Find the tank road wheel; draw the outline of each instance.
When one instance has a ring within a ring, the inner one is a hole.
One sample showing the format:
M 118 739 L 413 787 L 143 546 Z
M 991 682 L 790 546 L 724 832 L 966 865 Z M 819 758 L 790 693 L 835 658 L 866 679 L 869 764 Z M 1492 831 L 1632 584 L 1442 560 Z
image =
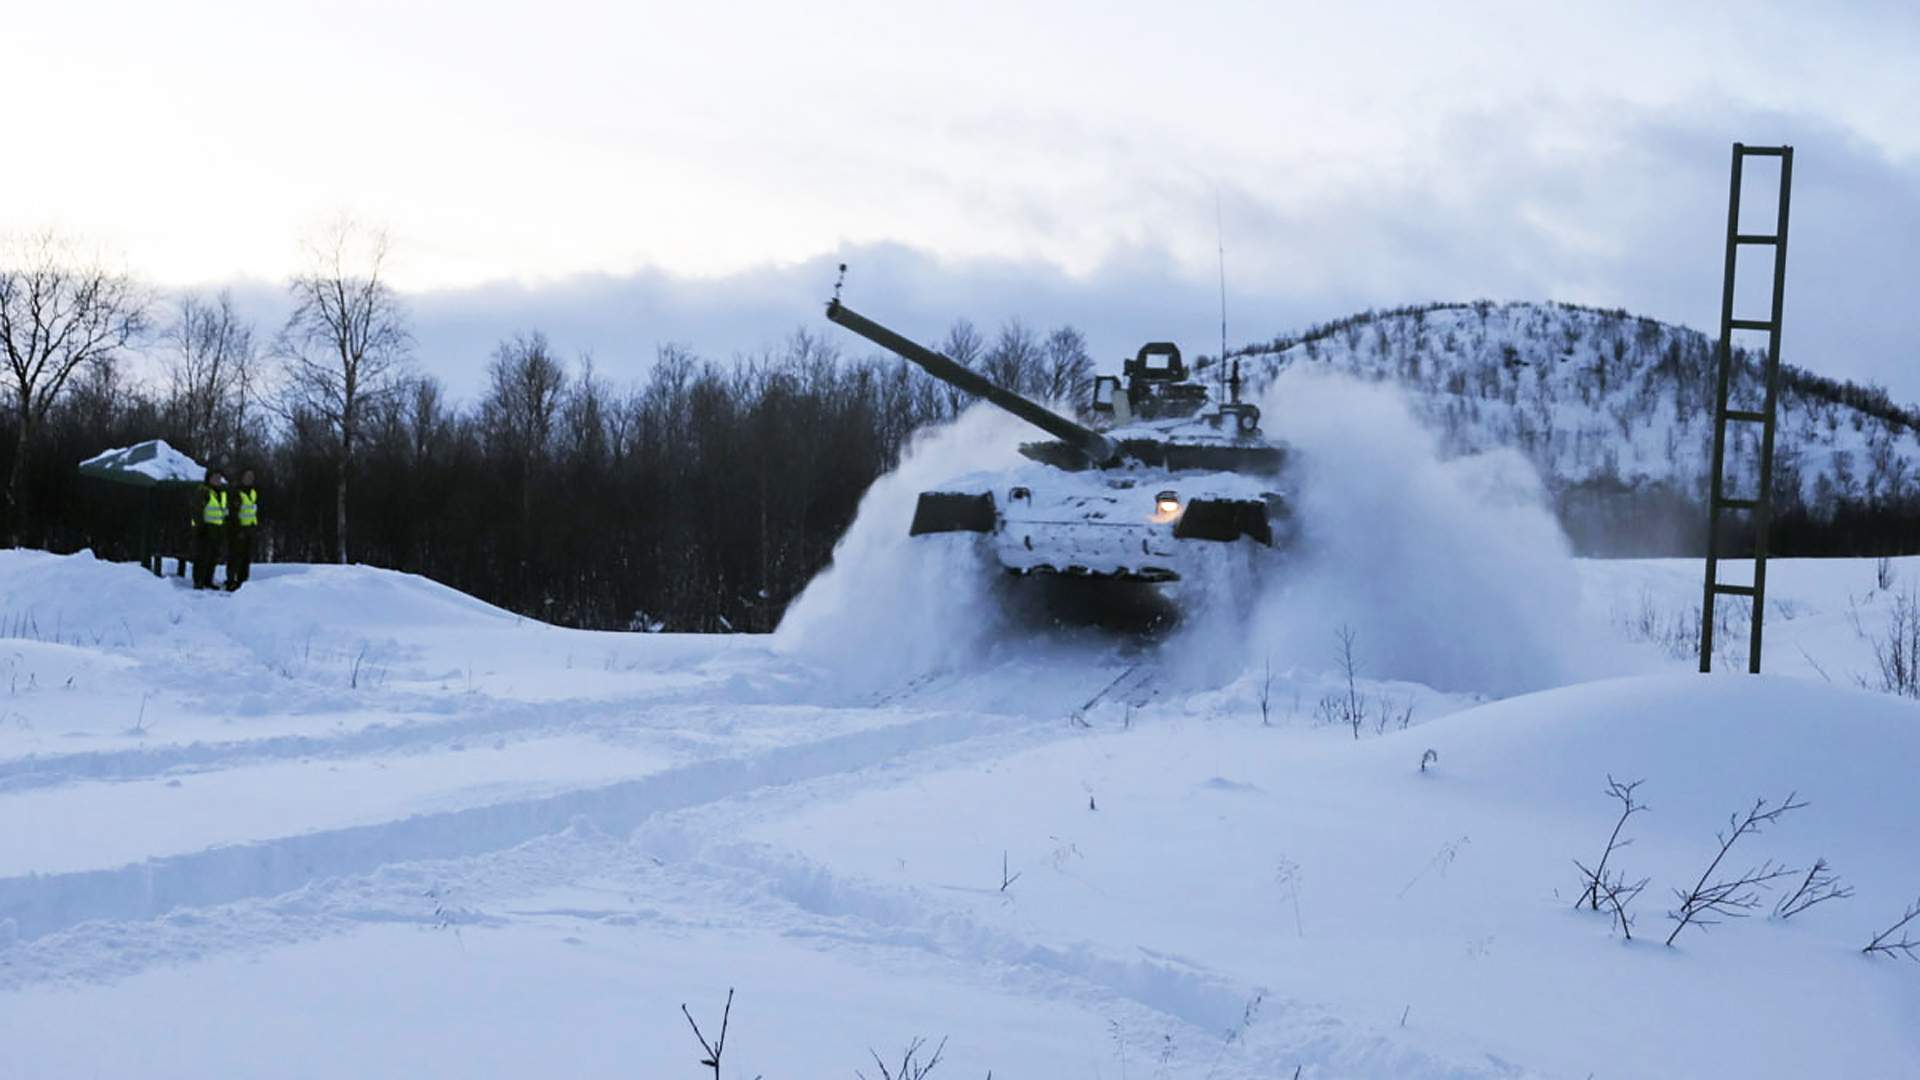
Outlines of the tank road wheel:
M 966 531 L 980 533 L 992 532 L 996 525 L 997 515 L 992 493 L 924 492 L 919 496 L 909 535 L 915 536 L 937 533 Z
M 1268 500 L 1230 500 L 1201 498 L 1190 501 L 1174 527 L 1175 539 L 1196 539 L 1228 542 L 1247 537 L 1267 546 L 1273 546 L 1275 538 Z

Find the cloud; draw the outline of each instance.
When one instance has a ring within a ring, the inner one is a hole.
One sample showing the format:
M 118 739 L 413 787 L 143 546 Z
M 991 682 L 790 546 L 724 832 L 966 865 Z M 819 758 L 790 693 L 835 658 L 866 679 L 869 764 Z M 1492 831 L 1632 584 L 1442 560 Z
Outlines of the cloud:
M 1217 194 L 1224 235 L 1229 337 L 1237 345 L 1364 309 L 1430 300 L 1557 299 L 1614 307 L 1715 331 L 1719 317 L 1730 137 L 1797 146 L 1783 351 L 1787 361 L 1837 376 L 1886 383 L 1899 398 L 1920 398 L 1920 374 L 1908 362 L 1920 333 L 1920 291 L 1909 255 L 1920 230 L 1920 162 L 1898 159 L 1829 120 L 1709 101 L 1685 110 L 1543 99 L 1518 109 L 1462 112 L 1433 121 L 1433 138 L 1397 164 L 1309 188 L 1253 169 L 1219 185 L 1194 170 L 1138 168 L 1126 199 L 1112 194 L 1104 213 L 1121 216 L 1103 256 L 1078 272 L 1041 257 L 958 257 L 895 242 L 852 244 L 813 257 L 712 276 L 679 275 L 663 269 L 410 293 L 421 362 L 463 397 L 478 393 L 495 342 L 538 327 L 569 355 L 592 354 L 601 372 L 618 380 L 642 376 L 660 345 L 672 341 L 716 359 L 772 347 L 798 327 L 814 328 L 856 353 L 868 349 L 827 325 L 820 312 L 841 261 L 848 263 L 847 302 L 914 337 L 934 339 L 957 317 L 991 328 L 1014 317 L 1040 328 L 1072 323 L 1086 333 L 1099 361 L 1109 366 L 1147 340 L 1175 339 L 1191 352 L 1215 352 L 1220 331 L 1214 203 Z M 1034 198 L 998 206 L 1034 232 L 1071 230 L 1057 206 Z M 269 325 L 285 315 L 278 289 L 243 285 L 243 304 Z M 1749 215 L 1772 207 L 1765 162 L 1756 164 L 1746 200 Z M 1758 300 L 1765 267 L 1743 265 L 1743 302 Z M 1115 149 L 1115 163 L 1137 151 Z

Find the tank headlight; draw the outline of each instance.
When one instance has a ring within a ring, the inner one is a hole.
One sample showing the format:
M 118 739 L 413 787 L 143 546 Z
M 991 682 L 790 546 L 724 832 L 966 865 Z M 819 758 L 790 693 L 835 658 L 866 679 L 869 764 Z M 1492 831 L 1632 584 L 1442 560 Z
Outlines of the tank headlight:
M 1172 491 L 1162 491 L 1156 496 L 1155 503 L 1156 512 L 1161 516 L 1168 517 L 1175 515 L 1180 511 L 1181 505 L 1176 493 Z

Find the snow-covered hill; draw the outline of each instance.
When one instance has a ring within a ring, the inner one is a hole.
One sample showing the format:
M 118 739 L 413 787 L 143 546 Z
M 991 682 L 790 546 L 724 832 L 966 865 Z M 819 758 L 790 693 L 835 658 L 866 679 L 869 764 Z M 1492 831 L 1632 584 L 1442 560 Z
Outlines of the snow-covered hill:
M 1288 366 L 1322 367 L 1404 386 L 1449 453 L 1471 453 L 1498 446 L 1518 449 L 1535 462 L 1557 499 L 1563 520 L 1579 545 L 1588 550 L 1691 551 L 1700 544 L 1712 430 L 1714 342 L 1697 331 L 1627 314 L 1568 305 L 1482 302 L 1373 311 L 1240 351 L 1245 373 L 1257 388 Z M 1920 494 L 1920 415 L 1892 404 L 1880 390 L 1839 383 L 1784 365 L 1775 462 L 1776 517 L 1830 520 L 1845 506 L 1909 507 Z M 1728 478 L 1754 483 L 1759 425 L 1730 425 Z M 1757 357 L 1746 355 L 1733 387 L 1736 407 L 1757 408 L 1762 387 Z
M 517 618 L 412 576 L 357 567 L 267 566 L 237 595 L 196 593 L 128 566 L 8 550 L 0 567 L 0 1076 L 701 1077 L 683 1001 L 711 1036 L 733 988 L 725 1077 L 844 1077 L 922 1036 L 949 1039 L 937 1076 L 1143 1079 L 1920 1075 L 1920 968 L 1858 951 L 1920 894 L 1920 807 L 1907 776 L 1920 752 L 1920 704 L 1852 688 L 1920 563 L 1832 560 L 1775 562 L 1766 677 L 1689 675 L 1683 615 L 1697 598 L 1697 562 L 1581 562 L 1567 645 L 1616 656 L 1617 678 L 1492 701 L 1482 689 L 1423 687 L 1365 621 L 1354 688 L 1370 718 L 1356 730 L 1323 723 L 1316 703 L 1348 691 L 1325 632 L 1255 668 L 1196 683 L 1179 669 L 1177 647 L 1049 633 L 1007 638 L 963 666 L 917 663 L 897 645 L 568 631 Z M 1735 850 L 1729 865 L 1826 858 L 1855 894 L 1782 921 L 1765 912 L 1664 945 L 1671 888 L 1692 884 L 1730 813 L 1792 791 L 1810 804 Z M 1597 858 L 1616 810 L 1602 794 L 1607 776 L 1646 780 L 1617 867 L 1650 880 L 1628 943 L 1603 915 L 1575 909 L 1577 859 Z M 915 602 L 905 577 L 866 587 L 875 609 Z

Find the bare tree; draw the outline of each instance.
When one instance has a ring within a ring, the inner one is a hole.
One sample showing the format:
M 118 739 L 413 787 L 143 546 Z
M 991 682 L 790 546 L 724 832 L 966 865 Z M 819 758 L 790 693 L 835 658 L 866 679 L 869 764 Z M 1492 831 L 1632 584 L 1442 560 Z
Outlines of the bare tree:
M 1893 595 L 1886 622 L 1887 633 L 1884 638 L 1862 632 L 1871 646 L 1879 674 L 1877 687 L 1863 676 L 1857 677 L 1863 687 L 1903 696 L 1920 698 L 1920 594 L 1910 587 L 1901 593 Z
M 983 357 L 984 373 L 992 382 L 1015 393 L 1031 394 L 1040 378 L 1043 359 L 1041 344 L 1032 330 L 1015 318 L 1003 325 L 993 346 Z
M 1357 632 L 1348 624 L 1343 624 L 1334 632 L 1337 643 L 1336 657 L 1347 687 L 1344 699 L 1336 694 L 1323 698 L 1320 709 L 1329 721 L 1336 721 L 1350 728 L 1357 741 L 1367 712 L 1365 702 L 1358 693 L 1356 682 L 1359 666 L 1355 650 Z
M 537 331 L 500 342 L 488 367 L 490 387 L 481 409 L 491 435 L 506 444 L 513 453 L 540 456 L 550 448 L 555 416 L 561 402 L 567 377 L 561 362 L 554 356 L 545 334 Z
M 1076 402 L 1090 390 L 1094 363 L 1088 351 L 1084 336 L 1072 326 L 1063 326 L 1052 332 L 1042 343 L 1038 391 L 1043 400 L 1051 402 Z
M 233 308 L 230 295 L 224 291 L 212 302 L 190 293 L 177 300 L 174 319 L 161 331 L 161 364 L 166 377 L 167 407 L 195 450 L 208 455 L 231 444 L 244 425 L 245 408 L 257 381 L 256 353 L 251 326 L 240 319 Z
M 974 324 L 967 320 L 961 319 L 953 323 L 940 347 L 941 354 L 970 369 L 978 370 L 985 350 L 984 340 Z M 964 391 L 950 385 L 941 383 L 945 406 L 944 415 L 952 418 L 975 400 Z
M 409 378 L 405 390 L 410 462 L 416 466 L 428 459 L 450 435 L 454 422 L 446 403 L 442 384 L 430 374 Z
M 1606 794 L 1620 803 L 1622 810 L 1610 834 L 1608 842 L 1595 866 L 1590 869 L 1576 860 L 1575 865 L 1581 872 L 1586 887 L 1575 905 L 1588 904 L 1594 911 L 1600 907 L 1602 886 L 1606 879 L 1609 861 L 1615 852 L 1632 844 L 1631 839 L 1621 839 L 1621 832 L 1632 815 L 1647 810 L 1646 805 L 1638 802 L 1635 793 L 1643 780 L 1621 783 L 1608 775 Z
M 1768 809 L 1768 800 L 1760 797 L 1744 816 L 1730 815 L 1728 831 L 1717 836 L 1721 846 L 1693 888 L 1687 891 L 1674 890 L 1679 905 L 1668 915 L 1676 924 L 1666 943 L 1669 947 L 1688 925 L 1710 927 L 1725 918 L 1743 918 L 1759 905 L 1761 892 L 1778 879 L 1797 873 L 1768 860 L 1731 878 L 1715 879 L 1715 873 L 1736 842 L 1745 835 L 1756 834 L 1788 812 L 1806 807 L 1807 803 L 1795 802 L 1795 793 L 1790 793 L 1778 806 Z
M 296 307 L 278 338 L 277 350 L 285 366 L 287 398 L 285 412 L 305 411 L 323 421 L 331 433 L 336 458 L 335 513 L 335 556 L 340 563 L 348 562 L 348 486 L 358 440 L 372 404 L 401 388 L 410 361 L 412 340 L 403 306 L 384 276 L 389 245 L 386 235 L 343 220 L 310 246 L 311 268 L 289 283 Z
M 75 373 L 85 367 L 112 363 L 119 351 L 138 338 L 147 327 L 147 298 L 131 277 L 77 256 L 71 243 L 50 231 L 10 241 L 0 253 L 0 350 L 4 351 L 16 446 L 5 490 L 9 542 L 20 545 L 31 516 L 24 479 L 37 432 Z

